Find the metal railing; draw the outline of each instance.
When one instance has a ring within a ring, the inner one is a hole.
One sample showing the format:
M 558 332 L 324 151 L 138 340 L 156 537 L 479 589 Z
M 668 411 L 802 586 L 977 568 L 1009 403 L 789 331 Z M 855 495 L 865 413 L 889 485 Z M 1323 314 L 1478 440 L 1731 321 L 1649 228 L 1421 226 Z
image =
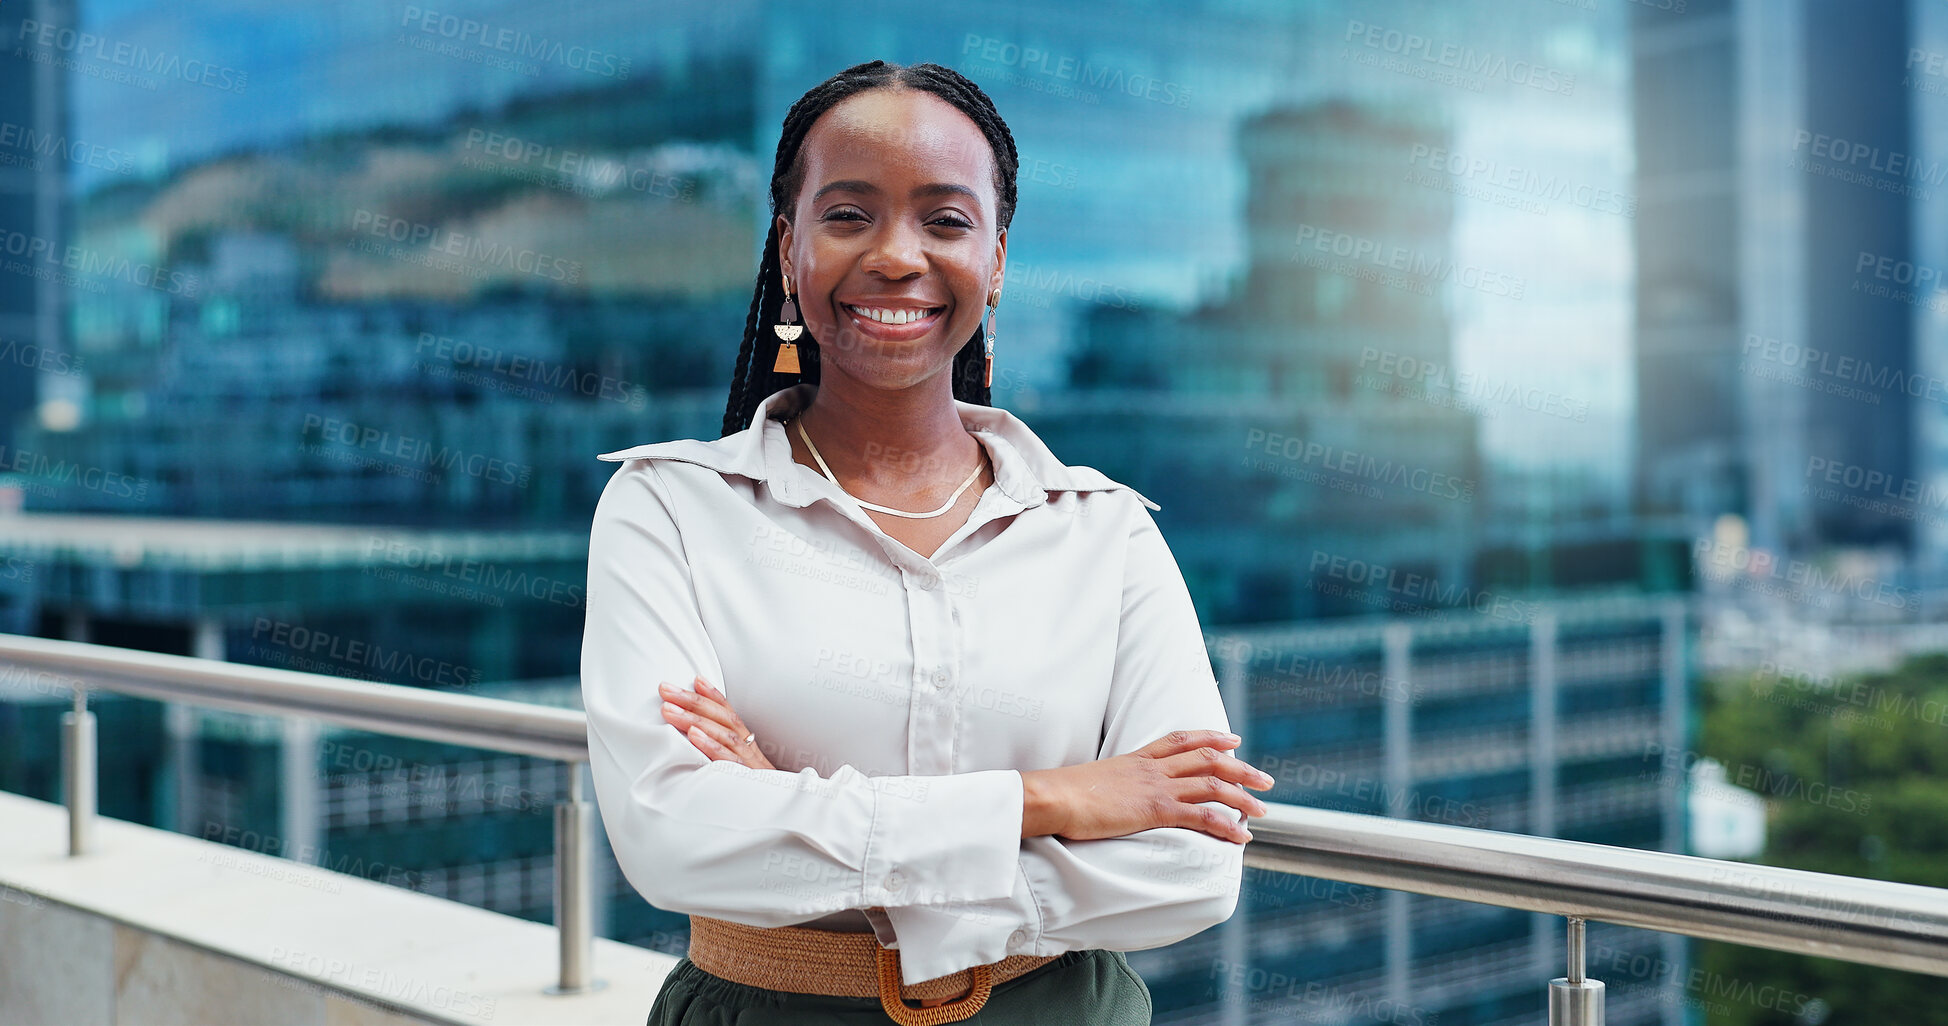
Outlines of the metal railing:
M 590 979 L 593 944 L 589 866 L 591 803 L 584 799 L 581 770 L 588 759 L 586 717 L 581 711 L 396 685 L 75 642 L 0 634 L 0 663 L 52 675 L 49 685 L 73 690 L 74 710 L 63 714 L 64 803 L 69 811 L 69 853 L 76 856 L 91 850 L 96 802 L 95 716 L 85 708 L 88 690 L 103 691 L 249 713 L 305 717 L 382 734 L 450 743 L 569 762 L 569 792 L 555 807 L 555 918 L 560 944 L 558 980 L 546 993 L 573 994 L 602 988 L 604 982 Z
M 1584 973 L 1584 923 L 1590 920 L 1948 977 L 1948 890 L 1591 843 L 1271 803 L 1269 815 L 1254 819 L 1244 864 L 1255 868 L 1563 916 L 1569 933 L 1567 974 L 1549 982 L 1551 1026 L 1602 1026 L 1604 985 Z M 561 938 L 560 982 L 549 993 L 587 990 L 592 940 L 587 867 L 590 808 L 580 789 L 580 765 L 587 760 L 585 715 L 578 711 L 80 643 L 0 635 L 0 663 L 56 674 L 75 691 L 76 709 L 63 717 L 71 854 L 87 850 L 94 807 L 93 716 L 85 710 L 85 690 L 95 689 L 256 713 L 308 716 L 365 730 L 569 761 L 572 789 L 556 814 L 556 922 Z
M 1568 972 L 1549 984 L 1551 1026 L 1586 1026 L 1603 1023 L 1603 984 L 1584 976 L 1584 923 L 1590 920 L 1948 977 L 1948 890 L 1921 886 L 1568 840 L 1269 803 L 1271 813 L 1250 823 L 1254 839 L 1245 849 L 1246 866 L 1562 916 L 1568 928 Z

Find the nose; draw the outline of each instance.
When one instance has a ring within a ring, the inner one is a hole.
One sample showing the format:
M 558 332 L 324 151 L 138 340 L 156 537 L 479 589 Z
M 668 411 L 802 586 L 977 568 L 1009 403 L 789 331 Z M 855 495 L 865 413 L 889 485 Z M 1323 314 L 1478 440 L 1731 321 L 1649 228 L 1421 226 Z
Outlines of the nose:
M 878 227 L 862 260 L 862 270 L 893 280 L 898 280 L 924 272 L 927 266 L 921 228 L 901 223 L 901 219 L 890 219 Z

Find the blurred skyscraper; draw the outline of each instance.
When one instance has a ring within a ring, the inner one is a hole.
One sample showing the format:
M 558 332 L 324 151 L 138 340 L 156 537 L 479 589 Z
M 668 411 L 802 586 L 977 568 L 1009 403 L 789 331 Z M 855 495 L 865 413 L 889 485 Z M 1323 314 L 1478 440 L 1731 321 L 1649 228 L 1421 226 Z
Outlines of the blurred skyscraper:
M 1917 397 L 1926 393 L 1901 278 L 1912 284 L 1911 203 L 1940 187 L 1940 165 L 1917 159 L 1910 129 L 1910 89 L 1901 83 L 1911 38 L 1906 4 L 1833 0 L 1704 0 L 1679 14 L 1647 7 L 1632 9 L 1632 43 L 1638 172 L 1638 510 L 1686 516 L 1699 536 L 1720 513 L 1746 518 L 1752 546 L 1798 552 L 1822 545 L 1911 544 L 1912 500 L 1896 498 L 1921 472 L 1909 450 Z
M 20 493 L 10 491 L 5 468 L 16 460 L 19 442 L 13 429 L 20 420 L 33 414 L 41 373 L 71 373 L 73 365 L 66 338 L 67 289 L 61 284 L 62 254 L 68 238 L 68 168 L 78 152 L 87 160 L 85 147 L 77 152 L 68 109 L 68 73 L 53 63 L 14 59 L 0 62 L 0 262 L 8 266 L 0 278 L 0 512 L 20 501 Z M 73 0 L 25 0 L 0 8 L 0 30 L 9 41 L 74 23 Z
M 1265 110 L 1240 124 L 1237 144 L 1249 185 L 1244 213 L 1248 264 L 1231 293 L 1185 315 L 1098 306 L 1087 312 L 1071 362 L 1072 395 L 1036 414 L 1089 462 L 1115 462 L 1162 505 L 1175 549 L 1200 577 L 1221 621 L 1236 611 L 1260 620 L 1447 605 L 1472 587 L 1473 528 L 1481 489 L 1475 418 L 1452 386 L 1454 362 L 1444 296 L 1460 277 L 1451 240 L 1453 197 L 1445 191 L 1392 189 L 1396 169 L 1414 146 L 1446 149 L 1449 131 L 1441 116 L 1416 107 L 1340 100 Z M 1348 563 L 1380 576 L 1369 598 L 1342 587 Z M 1144 415 L 1106 415 L 1110 405 Z

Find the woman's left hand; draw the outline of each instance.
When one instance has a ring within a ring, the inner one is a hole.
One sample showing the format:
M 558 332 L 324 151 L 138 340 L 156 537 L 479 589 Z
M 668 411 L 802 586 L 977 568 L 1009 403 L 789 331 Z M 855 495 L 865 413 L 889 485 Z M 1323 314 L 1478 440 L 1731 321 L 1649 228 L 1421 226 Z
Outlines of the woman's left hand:
M 662 712 L 665 720 L 684 733 L 688 740 L 712 761 L 732 761 L 757 769 L 776 769 L 760 750 L 755 740 L 748 743 L 743 739 L 751 733 L 723 694 L 699 676 L 695 678 L 695 690 L 684 689 L 665 682 L 658 685 L 664 701 Z

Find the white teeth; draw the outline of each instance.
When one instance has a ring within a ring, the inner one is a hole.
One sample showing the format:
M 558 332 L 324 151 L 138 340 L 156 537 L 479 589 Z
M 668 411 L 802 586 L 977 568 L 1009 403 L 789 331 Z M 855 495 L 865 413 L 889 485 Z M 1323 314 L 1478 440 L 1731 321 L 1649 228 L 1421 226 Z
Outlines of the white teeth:
M 864 308 L 850 305 L 848 308 L 868 319 L 892 325 L 903 325 L 927 316 L 927 310 L 902 309 Z

